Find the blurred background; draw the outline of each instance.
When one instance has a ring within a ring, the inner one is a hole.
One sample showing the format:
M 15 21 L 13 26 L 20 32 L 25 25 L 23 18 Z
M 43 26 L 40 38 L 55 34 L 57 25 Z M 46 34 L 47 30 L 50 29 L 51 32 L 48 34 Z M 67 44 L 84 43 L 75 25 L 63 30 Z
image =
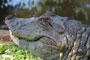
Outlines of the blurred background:
M 0 0 L 0 29 L 7 29 L 7 27 L 4 22 L 6 16 L 11 14 L 17 17 L 22 18 L 26 18 L 35 16 L 39 16 L 43 14 L 47 11 L 51 11 L 56 13 L 57 14 L 61 16 L 65 16 L 70 17 L 74 19 L 80 20 L 82 23 L 90 25 L 90 0 Z

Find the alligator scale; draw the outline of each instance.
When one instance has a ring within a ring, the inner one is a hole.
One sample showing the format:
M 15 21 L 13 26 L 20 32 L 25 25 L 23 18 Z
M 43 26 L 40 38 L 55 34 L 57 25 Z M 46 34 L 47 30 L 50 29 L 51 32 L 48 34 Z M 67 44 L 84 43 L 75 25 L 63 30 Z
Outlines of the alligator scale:
M 66 17 L 62 17 L 57 15 L 52 12 L 48 12 L 43 15 L 39 17 L 25 18 L 18 18 L 14 17 L 11 15 L 7 16 L 5 20 L 5 22 L 10 30 L 10 35 L 12 40 L 19 46 L 23 48 L 28 50 L 29 51 L 33 54 L 40 57 L 44 60 L 60 60 L 60 56 L 59 56 L 61 52 L 63 54 L 61 60 L 90 60 L 90 26 L 88 26 L 84 24 L 83 24 L 79 21 Z

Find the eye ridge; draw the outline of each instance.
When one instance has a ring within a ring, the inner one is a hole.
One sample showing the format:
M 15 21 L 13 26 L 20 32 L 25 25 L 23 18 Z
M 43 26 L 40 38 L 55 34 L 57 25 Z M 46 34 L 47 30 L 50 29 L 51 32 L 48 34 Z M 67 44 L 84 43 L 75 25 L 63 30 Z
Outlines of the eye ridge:
M 47 17 L 43 17 L 39 19 L 38 22 L 41 27 L 46 27 L 51 26 L 51 19 Z

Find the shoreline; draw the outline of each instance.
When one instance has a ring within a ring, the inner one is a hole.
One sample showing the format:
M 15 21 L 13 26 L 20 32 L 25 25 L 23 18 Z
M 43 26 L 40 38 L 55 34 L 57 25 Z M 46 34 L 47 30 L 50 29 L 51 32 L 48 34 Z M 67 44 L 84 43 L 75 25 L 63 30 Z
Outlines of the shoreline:
M 9 30 L 0 30 L 0 40 L 7 42 L 10 42 L 11 41 L 9 33 Z

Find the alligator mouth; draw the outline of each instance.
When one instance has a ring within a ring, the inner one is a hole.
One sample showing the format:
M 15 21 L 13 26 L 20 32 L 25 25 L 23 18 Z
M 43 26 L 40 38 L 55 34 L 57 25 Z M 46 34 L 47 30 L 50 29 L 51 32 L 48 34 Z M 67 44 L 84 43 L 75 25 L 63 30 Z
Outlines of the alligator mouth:
M 33 43 L 33 45 L 35 45 L 38 44 L 39 45 L 41 42 L 45 46 L 49 48 L 52 48 L 52 49 L 59 50 L 56 44 L 57 44 L 56 41 L 49 37 L 46 36 L 40 36 L 41 37 L 35 38 L 36 39 L 29 40 L 25 38 L 17 37 L 15 35 L 11 34 L 12 32 L 10 32 L 10 36 L 12 41 L 13 40 L 13 41 L 16 45 L 20 46 L 21 43 L 27 42 L 27 45 L 28 43 Z M 51 43 L 49 43 L 51 41 Z M 44 39 L 47 38 L 47 39 Z M 20 42 L 22 42 L 20 43 Z M 49 39 L 49 40 L 48 39 Z
M 16 37 L 20 40 L 25 40 L 29 42 L 34 42 L 38 41 L 44 37 L 45 36 L 42 36 L 31 40 L 21 37 Z
M 47 36 L 41 36 L 33 38 L 35 39 L 30 39 L 22 37 L 16 36 L 13 34 L 11 30 L 10 31 L 10 36 L 12 39 L 13 40 L 12 36 L 16 38 L 18 38 L 18 40 L 25 40 L 29 42 L 34 42 L 38 41 L 43 38 Z

